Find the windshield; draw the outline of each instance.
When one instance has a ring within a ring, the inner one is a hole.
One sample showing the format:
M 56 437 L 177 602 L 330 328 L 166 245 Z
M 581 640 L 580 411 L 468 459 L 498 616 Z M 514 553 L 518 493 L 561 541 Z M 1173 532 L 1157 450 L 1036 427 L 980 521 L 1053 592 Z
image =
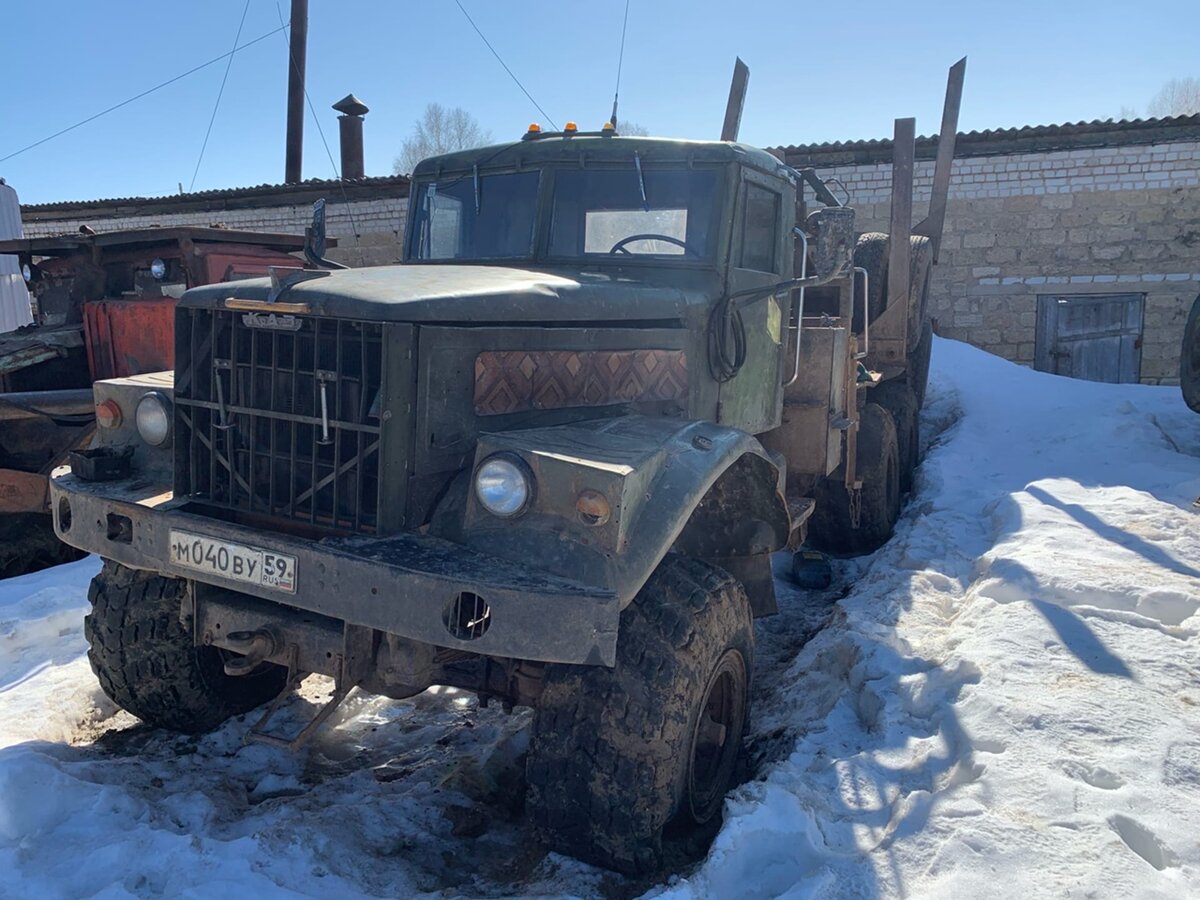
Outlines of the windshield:
M 539 172 L 527 172 L 478 176 L 468 175 L 420 186 L 416 198 L 417 210 L 410 246 L 410 258 L 426 260 L 528 258 L 532 253 L 539 181 Z
M 708 259 L 714 255 L 717 226 L 714 213 L 718 174 L 714 170 L 656 171 L 637 164 L 620 170 L 560 170 L 555 177 L 549 254 L 554 257 L 573 257 L 595 255 L 625 255 Z

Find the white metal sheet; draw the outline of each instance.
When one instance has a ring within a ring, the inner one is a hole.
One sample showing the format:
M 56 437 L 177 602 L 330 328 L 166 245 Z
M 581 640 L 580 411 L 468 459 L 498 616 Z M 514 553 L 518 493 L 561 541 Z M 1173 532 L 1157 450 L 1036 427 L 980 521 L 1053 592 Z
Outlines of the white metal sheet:
M 20 270 L 18 258 L 12 255 L 0 255 L 0 333 L 6 333 L 33 322 L 30 297 Z M 19 239 L 24 236 L 20 215 L 20 204 L 15 190 L 0 179 L 0 240 Z

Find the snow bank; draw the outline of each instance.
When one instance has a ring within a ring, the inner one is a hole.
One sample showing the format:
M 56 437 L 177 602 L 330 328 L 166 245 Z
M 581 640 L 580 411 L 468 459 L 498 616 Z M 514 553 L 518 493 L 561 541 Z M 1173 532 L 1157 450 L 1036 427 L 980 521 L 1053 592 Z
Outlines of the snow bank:
M 821 598 L 780 584 L 785 615 L 759 623 L 759 677 L 750 744 L 757 773 L 728 800 L 724 825 L 704 863 L 658 886 L 634 883 L 542 851 L 531 841 L 520 810 L 527 713 L 509 717 L 456 691 L 437 689 L 402 703 L 355 694 L 309 749 L 297 755 L 240 742 L 249 723 L 241 719 L 204 738 L 177 737 L 147 729 L 103 699 L 85 662 L 81 626 L 94 559 L 0 584 L 0 897 L 225 896 L 238 889 L 259 896 L 625 895 L 647 889 L 656 897 L 1200 896 L 1200 542 L 1193 500 L 1200 492 L 1200 417 L 1188 413 L 1174 389 L 1086 384 L 1032 373 L 957 343 L 937 341 L 925 430 L 930 446 L 895 540 L 873 557 L 836 564 L 844 594 L 828 627 L 807 641 L 828 611 Z M 312 678 L 280 714 L 284 728 L 310 716 L 328 685 Z
M 1102 385 L 1065 380 L 1022 369 L 961 344 L 939 340 L 926 426 L 955 422 L 934 440 L 920 472 L 918 489 L 895 539 L 875 557 L 841 607 L 841 619 L 806 646 L 793 665 L 771 722 L 790 717 L 797 735 L 792 755 L 731 799 L 724 828 L 704 866 L 662 896 L 816 897 L 879 896 L 1195 896 L 1200 892 L 1200 616 L 1200 540 L 1193 501 L 1200 493 L 1200 420 L 1186 411 L 1176 389 Z

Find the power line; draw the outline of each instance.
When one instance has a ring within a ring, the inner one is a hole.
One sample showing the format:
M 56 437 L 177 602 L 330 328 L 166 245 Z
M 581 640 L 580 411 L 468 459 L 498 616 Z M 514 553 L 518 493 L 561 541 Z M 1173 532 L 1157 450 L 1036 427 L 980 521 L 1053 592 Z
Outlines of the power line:
M 189 187 L 189 193 L 194 187 L 212 129 L 221 101 L 233 60 L 233 52 L 228 57 L 227 64 L 210 119 Z M 241 35 L 251 0 L 246 1 L 233 44 L 236 49 Z
M 519 88 L 550 124 L 554 130 L 558 131 L 558 126 L 554 121 L 537 102 L 504 61 L 476 24 L 459 0 L 455 0 L 455 3 L 478 35 Z
M 629 9 L 629 0 L 626 0 L 623 22 L 616 79 L 616 83 L 614 93 L 614 100 L 611 121 L 614 130 L 617 125 L 617 112 L 624 51 Z
M 223 54 L 110 107 L 57 132 L 24 147 L 6 156 L 0 158 L 0 164 L 93 121 L 105 115 L 130 104 L 201 70 L 254 45 L 287 27 L 281 26 Z

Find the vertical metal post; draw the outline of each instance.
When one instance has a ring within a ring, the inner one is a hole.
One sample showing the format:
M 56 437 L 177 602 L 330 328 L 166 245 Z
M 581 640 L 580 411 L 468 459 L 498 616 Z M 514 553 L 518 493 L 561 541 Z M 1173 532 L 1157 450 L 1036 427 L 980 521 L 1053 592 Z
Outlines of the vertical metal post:
M 952 66 L 949 71 L 940 132 L 938 139 L 937 154 L 928 217 L 914 228 L 913 233 L 929 237 L 932 245 L 934 263 L 938 260 L 946 213 L 948 193 L 956 141 L 959 113 L 965 76 L 966 56 Z
M 740 124 L 748 84 L 749 72 L 748 67 L 740 58 L 736 58 L 735 65 L 721 136 L 721 141 L 737 141 Z
M 915 144 L 915 118 L 895 119 L 889 249 L 888 288 L 888 309 L 895 305 L 907 310 L 910 286 L 910 238 L 912 229 L 913 179 Z M 907 313 L 896 323 L 901 333 L 892 336 L 901 339 L 901 347 L 906 346 Z
M 305 79 L 308 15 L 308 0 L 291 0 L 290 37 L 289 49 L 285 176 L 285 183 L 299 183 L 302 177 L 303 126 L 305 99 Z

